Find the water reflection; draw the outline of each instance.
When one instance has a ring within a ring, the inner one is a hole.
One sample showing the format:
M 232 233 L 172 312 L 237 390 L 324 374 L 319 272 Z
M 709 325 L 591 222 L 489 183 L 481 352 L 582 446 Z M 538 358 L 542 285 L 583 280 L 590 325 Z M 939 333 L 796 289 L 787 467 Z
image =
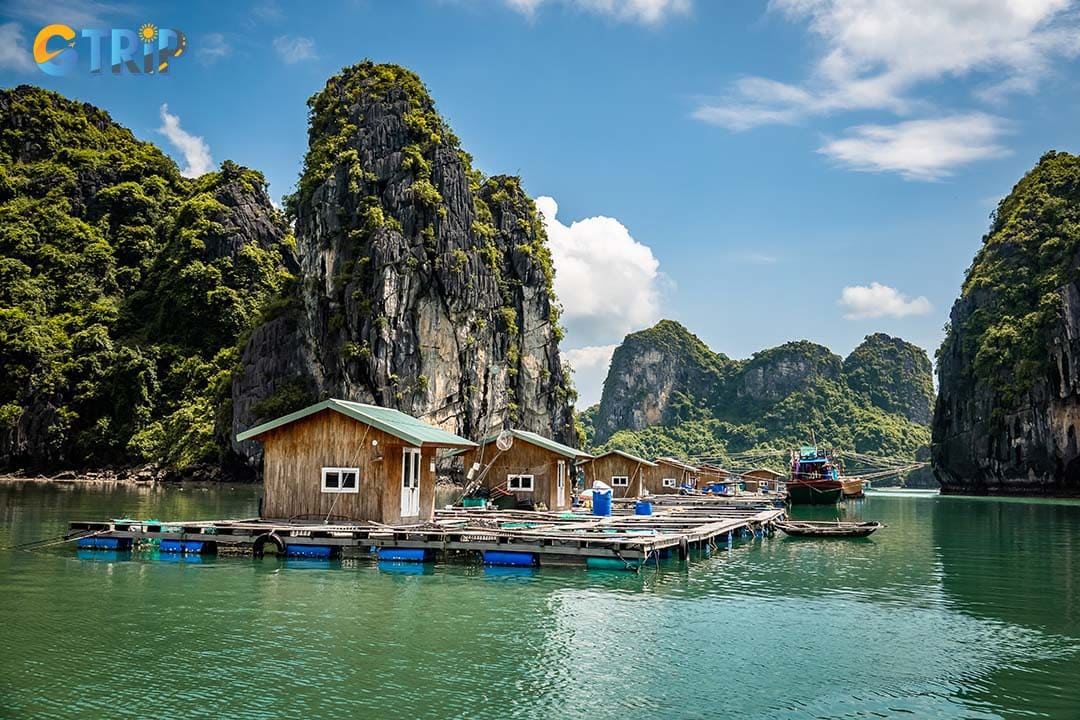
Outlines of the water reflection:
M 0 551 L 0 611 L 10 652 L 0 653 L 0 714 L 26 717 L 115 715 L 118 701 L 129 715 L 216 715 L 254 718 L 359 716 L 536 718 L 743 717 L 1065 717 L 1079 705 L 1074 561 L 1080 518 L 1050 506 L 1018 507 L 1016 512 L 950 499 L 869 499 L 844 506 L 845 517 L 882 520 L 889 526 L 864 541 L 750 540 L 688 565 L 669 559 L 639 575 L 572 568 L 520 568 L 298 559 L 179 556 L 81 554 L 61 548 L 35 553 Z M 217 492 L 0 489 L 0 544 L 59 534 L 70 517 L 236 517 L 255 511 L 257 491 L 251 488 Z

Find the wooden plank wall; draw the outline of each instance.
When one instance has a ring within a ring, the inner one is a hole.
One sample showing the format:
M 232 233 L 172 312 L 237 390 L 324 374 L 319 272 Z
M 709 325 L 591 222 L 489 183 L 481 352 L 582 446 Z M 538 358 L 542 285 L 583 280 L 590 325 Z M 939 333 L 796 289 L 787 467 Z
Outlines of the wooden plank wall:
M 677 494 L 681 485 L 689 481 L 691 477 L 690 472 L 678 466 L 672 465 L 658 459 L 654 468 L 646 467 L 643 473 L 643 484 L 650 494 Z M 665 488 L 662 484 L 662 478 L 676 478 L 677 488 Z
M 264 444 L 264 490 L 263 517 L 284 520 L 296 516 L 340 516 L 355 520 L 368 520 L 385 523 L 400 523 L 402 443 L 398 438 L 331 410 L 324 411 L 271 431 L 260 438 Z M 321 487 L 321 471 L 323 467 L 359 467 L 359 493 L 323 493 Z M 420 490 L 420 520 L 431 520 L 434 511 L 435 477 L 430 468 L 436 449 L 424 448 L 421 457 Z
M 742 474 L 743 479 L 746 483 L 746 489 L 750 492 L 758 492 L 763 486 L 774 492 L 778 489 L 778 479 L 782 477 L 774 475 L 768 471 L 752 470 Z
M 583 465 L 586 479 L 585 489 L 591 488 L 594 481 L 599 480 L 610 486 L 612 476 L 627 476 L 630 484 L 626 487 L 613 487 L 613 497 L 637 497 L 643 493 L 645 479 L 648 472 L 656 469 L 614 453 L 594 458 Z
M 572 463 L 570 459 L 530 443 L 519 438 L 515 438 L 513 446 L 507 451 L 501 453 L 493 443 L 465 453 L 465 471 L 475 462 L 479 462 L 484 469 L 489 466 L 482 485 L 490 490 L 497 487 L 506 488 L 507 476 L 513 474 L 534 475 L 534 492 L 514 492 L 515 498 L 520 502 L 529 502 L 535 505 L 541 504 L 552 510 L 569 508 L 573 491 Z M 559 459 L 566 463 L 566 480 L 565 501 L 562 506 L 556 507 L 556 472 Z

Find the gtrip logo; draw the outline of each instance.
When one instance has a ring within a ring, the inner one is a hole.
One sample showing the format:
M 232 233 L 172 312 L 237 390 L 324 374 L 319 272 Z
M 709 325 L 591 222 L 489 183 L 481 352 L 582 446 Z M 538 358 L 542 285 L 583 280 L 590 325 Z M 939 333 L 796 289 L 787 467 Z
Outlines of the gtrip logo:
M 82 66 L 90 74 L 101 74 L 103 70 L 103 54 L 108 53 L 109 66 L 111 74 L 168 74 L 171 61 L 181 56 L 186 50 L 186 37 L 183 32 L 146 23 L 137 30 L 118 28 L 103 29 L 85 28 L 78 32 L 65 24 L 52 24 L 42 28 L 35 38 L 33 49 L 34 60 L 42 71 L 53 76 L 69 75 L 80 67 L 80 57 L 88 58 L 88 63 Z

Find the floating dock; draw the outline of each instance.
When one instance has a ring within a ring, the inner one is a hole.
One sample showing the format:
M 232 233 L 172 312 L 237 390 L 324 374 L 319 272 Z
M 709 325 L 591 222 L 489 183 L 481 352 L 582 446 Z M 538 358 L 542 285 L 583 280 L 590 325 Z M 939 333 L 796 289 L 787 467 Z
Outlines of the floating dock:
M 121 549 L 155 544 L 161 553 L 192 554 L 228 553 L 262 555 L 268 552 L 308 558 L 375 556 L 380 562 L 477 561 L 491 565 L 583 565 L 600 568 L 637 570 L 650 561 L 666 557 L 688 560 L 691 550 L 705 551 L 746 536 L 771 534 L 774 524 L 784 518 L 784 510 L 715 502 L 710 505 L 660 508 L 650 515 L 628 515 L 620 504 L 611 516 L 599 517 L 577 512 L 563 513 L 462 508 L 437 511 L 433 520 L 419 524 L 392 526 L 367 522 L 314 523 L 252 518 L 214 521 L 170 522 L 117 519 L 106 521 L 72 521 L 68 537 L 77 542 L 80 549 Z

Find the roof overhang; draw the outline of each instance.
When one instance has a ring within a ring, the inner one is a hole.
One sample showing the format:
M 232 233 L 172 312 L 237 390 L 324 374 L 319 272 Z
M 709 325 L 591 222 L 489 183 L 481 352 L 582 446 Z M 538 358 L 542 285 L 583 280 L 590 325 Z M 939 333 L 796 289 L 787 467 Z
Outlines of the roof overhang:
M 364 406 L 358 403 L 352 403 L 331 398 L 262 424 L 237 434 L 237 441 L 252 440 L 263 434 L 326 410 L 334 411 L 382 431 L 416 447 L 434 447 L 467 448 L 476 447 L 476 443 L 425 423 L 403 413 L 399 414 L 424 427 L 412 428 L 400 425 L 364 411 Z

